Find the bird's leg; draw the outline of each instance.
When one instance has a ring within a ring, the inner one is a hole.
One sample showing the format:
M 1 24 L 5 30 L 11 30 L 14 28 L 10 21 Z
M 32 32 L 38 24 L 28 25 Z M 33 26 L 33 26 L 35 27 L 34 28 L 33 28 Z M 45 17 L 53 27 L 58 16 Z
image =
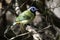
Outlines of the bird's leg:
M 20 28 L 22 34 L 23 33 L 25 32 L 24 24 L 20 24 Z

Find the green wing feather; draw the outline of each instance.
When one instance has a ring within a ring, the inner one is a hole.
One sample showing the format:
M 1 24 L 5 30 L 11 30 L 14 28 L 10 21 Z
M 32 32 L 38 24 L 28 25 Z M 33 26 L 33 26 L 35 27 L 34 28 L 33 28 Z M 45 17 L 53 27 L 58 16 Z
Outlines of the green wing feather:
M 19 15 L 16 19 L 16 21 L 21 22 L 19 23 L 24 23 L 24 24 L 28 23 L 32 20 L 34 19 L 34 14 L 29 10 L 27 10 L 25 11 Z
M 19 15 L 16 19 L 16 22 L 20 23 L 20 26 L 21 32 L 24 32 L 24 25 L 31 22 L 34 18 L 35 17 L 33 13 L 29 10 L 27 10 L 25 11 Z

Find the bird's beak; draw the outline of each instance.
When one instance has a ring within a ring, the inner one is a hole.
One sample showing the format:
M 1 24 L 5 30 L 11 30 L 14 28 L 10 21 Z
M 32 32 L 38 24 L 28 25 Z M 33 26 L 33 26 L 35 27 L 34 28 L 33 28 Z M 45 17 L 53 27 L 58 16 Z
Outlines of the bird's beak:
M 38 11 L 38 9 L 35 10 Z

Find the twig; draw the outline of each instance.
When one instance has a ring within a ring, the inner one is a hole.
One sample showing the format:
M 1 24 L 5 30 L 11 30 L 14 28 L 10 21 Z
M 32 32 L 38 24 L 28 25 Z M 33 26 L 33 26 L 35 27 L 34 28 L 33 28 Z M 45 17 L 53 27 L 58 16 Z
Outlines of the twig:
M 28 1 L 30 1 L 30 0 L 26 0 L 23 4 L 21 4 L 20 8 L 24 6 L 26 4 L 27 4 Z
M 26 32 L 28 33 L 21 34 L 11 38 L 8 40 L 12 40 L 20 36 L 23 36 L 29 34 L 31 32 Z
M 28 33 L 24 33 L 11 38 L 8 40 L 12 40 L 20 36 L 22 36 L 32 33 L 30 32 L 26 32 Z M 38 32 L 42 32 L 40 31 L 47 29 L 51 27 L 51 25 L 49 25 L 43 29 L 38 31 Z
M 48 25 L 48 26 L 38 31 L 39 32 L 43 31 L 51 27 L 53 25 Z

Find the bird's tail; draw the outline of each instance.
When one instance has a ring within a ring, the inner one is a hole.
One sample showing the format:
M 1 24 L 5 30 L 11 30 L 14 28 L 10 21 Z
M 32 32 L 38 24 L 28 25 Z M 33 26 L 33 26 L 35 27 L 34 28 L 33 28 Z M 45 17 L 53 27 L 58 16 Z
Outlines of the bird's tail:
M 11 29 L 15 34 L 24 33 L 25 31 L 25 29 L 24 24 L 22 24 L 18 22 L 14 22 L 12 26 L 11 25 Z

